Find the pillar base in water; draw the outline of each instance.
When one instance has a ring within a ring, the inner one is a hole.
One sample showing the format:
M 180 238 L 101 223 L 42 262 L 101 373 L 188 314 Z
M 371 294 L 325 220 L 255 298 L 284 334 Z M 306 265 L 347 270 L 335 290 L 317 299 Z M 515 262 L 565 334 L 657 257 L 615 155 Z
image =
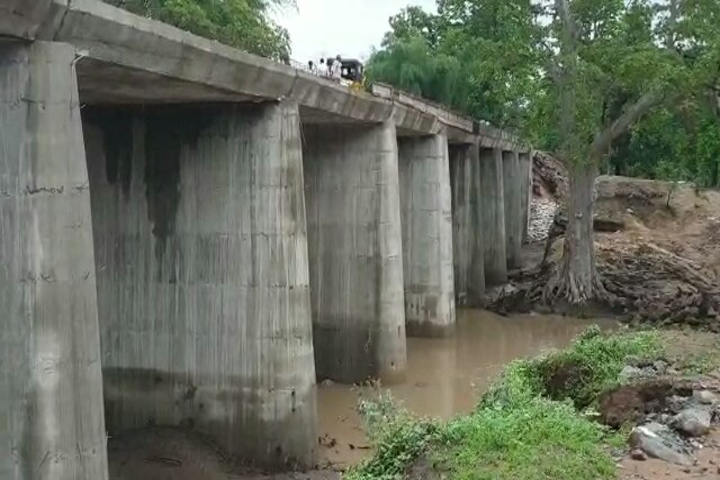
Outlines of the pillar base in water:
M 314 465 L 316 443 L 316 405 L 298 105 L 283 103 L 252 106 L 164 107 L 137 109 L 85 109 L 85 119 L 95 233 L 108 429 L 114 433 L 151 425 L 185 427 L 211 437 L 237 459 L 276 468 Z
M 391 122 L 376 126 L 339 126 L 323 125 L 307 126 L 304 131 L 305 145 L 304 156 L 314 340 L 318 380 L 330 379 L 342 383 L 353 383 L 378 378 L 385 382 L 401 381 L 405 376 L 406 354 L 405 321 L 403 296 L 402 245 L 399 202 L 398 161 L 395 127 Z
M 452 233 L 452 206 L 447 139 L 443 134 L 416 138 L 403 138 L 399 140 L 399 162 L 405 301 L 405 313 L 407 333 L 411 336 L 432 337 L 453 335 L 455 324 L 455 306 Z
M 75 70 L 75 51 L 67 44 L 37 42 L 29 45 L 9 42 L 0 44 L 0 305 L 3 309 L 0 339 L 0 364 L 4 372 L 0 391 L 0 478 L 11 480 L 103 480 L 108 479 L 98 323 L 98 314 L 89 190 Z
M 450 166 L 452 190 L 454 280 L 457 303 L 462 306 L 478 307 L 483 304 L 485 293 L 484 236 L 482 213 L 479 154 L 478 145 L 451 145 L 450 150 Z
M 480 154 L 481 180 L 481 200 L 484 241 L 484 254 L 486 286 L 493 286 L 507 283 L 507 266 L 505 220 L 505 206 L 503 180 L 503 155 L 501 149 L 481 149 Z

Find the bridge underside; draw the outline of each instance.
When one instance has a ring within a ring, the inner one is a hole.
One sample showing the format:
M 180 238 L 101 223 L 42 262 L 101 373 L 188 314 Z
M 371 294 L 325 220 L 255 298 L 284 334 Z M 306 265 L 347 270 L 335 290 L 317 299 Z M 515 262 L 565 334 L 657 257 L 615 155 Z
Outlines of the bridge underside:
M 440 120 L 433 110 L 357 93 L 299 73 L 285 85 L 274 67 L 256 69 L 257 77 L 240 83 L 266 83 L 243 93 L 218 81 L 238 73 L 225 63 L 190 63 L 181 71 L 139 67 L 158 58 L 139 56 L 135 66 L 110 61 L 111 56 L 61 42 L 0 42 L 0 217 L 0 299 L 7 310 L 7 334 L 0 336 L 0 365 L 11 365 L 0 395 L 0 411 L 13 420 L 0 439 L 0 479 L 107 479 L 105 436 L 151 425 L 181 426 L 210 436 L 236 458 L 274 467 L 313 465 L 316 442 L 315 382 L 319 378 L 351 383 L 374 378 L 401 382 L 406 364 L 406 335 L 443 336 L 453 332 L 456 302 L 482 305 L 485 284 L 501 283 L 514 263 L 527 216 L 530 159 L 523 148 L 503 138 L 486 136 Z M 103 33 L 100 28 L 81 30 L 91 16 L 68 13 L 51 38 L 66 41 Z M 75 3 L 107 19 L 114 9 L 85 0 Z M 148 23 L 119 13 L 124 23 Z

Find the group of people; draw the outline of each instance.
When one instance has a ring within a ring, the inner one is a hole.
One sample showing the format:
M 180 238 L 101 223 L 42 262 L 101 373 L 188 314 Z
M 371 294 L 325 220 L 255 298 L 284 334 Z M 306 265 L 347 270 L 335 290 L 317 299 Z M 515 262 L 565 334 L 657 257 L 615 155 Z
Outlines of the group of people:
M 321 57 L 319 65 L 315 64 L 311 59 L 308 63 L 308 68 L 310 72 L 316 75 L 329 78 L 336 82 L 341 82 L 342 76 L 342 60 L 340 55 L 336 55 L 335 59 L 329 58 L 327 60 Z

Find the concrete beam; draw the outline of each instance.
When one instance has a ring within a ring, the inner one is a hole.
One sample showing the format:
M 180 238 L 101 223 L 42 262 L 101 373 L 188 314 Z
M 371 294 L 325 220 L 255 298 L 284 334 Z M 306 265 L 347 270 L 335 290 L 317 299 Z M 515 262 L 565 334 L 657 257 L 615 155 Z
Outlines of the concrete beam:
M 503 154 L 503 179 L 505 214 L 506 250 L 508 269 L 516 269 L 522 266 L 522 243 L 523 229 L 522 225 L 523 213 L 522 209 L 523 183 L 520 167 L 519 154 L 515 151 L 505 151 Z
M 53 0 L 2 0 L 0 3 L 0 35 L 25 39 L 34 39 L 42 23 L 46 18 L 49 13 Z
M 446 336 L 453 333 L 455 325 L 455 308 L 452 231 L 452 207 L 447 139 L 443 134 L 424 137 L 400 139 L 398 144 L 405 298 L 405 316 L 408 335 L 426 337 Z
M 406 346 L 403 289 L 402 241 L 400 215 L 397 144 L 394 124 L 388 122 L 380 125 L 361 128 L 342 126 L 307 126 L 304 131 L 304 157 L 314 335 L 318 379 L 352 383 L 378 377 L 387 383 L 404 379 L 406 363 Z
M 0 300 L 3 330 L 0 336 L 0 365 L 3 371 L 0 389 L 0 478 L 16 480 L 103 480 L 108 478 L 98 322 L 98 313 L 89 190 L 74 64 L 74 50 L 68 45 L 37 42 L 31 45 L 16 43 L 0 43 L 0 239 Z
M 450 164 L 452 195 L 453 229 L 453 242 L 455 290 L 458 305 L 476 307 L 482 305 L 485 293 L 484 242 L 485 235 L 482 214 L 481 177 L 478 145 L 451 145 L 450 150 Z
M 95 235 L 108 430 L 112 433 L 152 425 L 182 426 L 211 437 L 236 458 L 272 467 L 313 465 L 316 446 L 316 402 L 300 131 L 297 104 L 285 102 L 244 108 L 228 106 L 84 109 Z
M 526 153 L 521 153 L 519 157 L 519 161 L 521 180 L 520 193 L 521 191 L 521 205 L 522 215 L 521 219 L 522 225 L 522 238 L 524 243 L 528 241 L 528 236 L 530 205 L 533 194 L 532 154 L 530 152 Z
M 505 207 L 503 177 L 503 152 L 499 149 L 487 149 L 481 148 L 480 153 L 482 224 L 482 229 L 485 236 L 484 247 L 485 277 L 487 287 L 507 283 L 507 266 L 505 220 Z

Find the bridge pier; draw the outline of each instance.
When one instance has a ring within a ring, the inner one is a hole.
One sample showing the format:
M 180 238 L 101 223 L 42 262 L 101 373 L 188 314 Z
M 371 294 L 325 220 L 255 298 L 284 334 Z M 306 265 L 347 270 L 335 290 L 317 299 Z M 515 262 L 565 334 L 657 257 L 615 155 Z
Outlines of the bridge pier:
M 0 335 L 0 362 L 3 372 L 0 387 L 0 478 L 14 480 L 103 480 L 108 478 L 105 429 L 103 413 L 97 302 L 88 175 L 85 161 L 73 48 L 66 44 L 37 42 L 31 45 L 0 42 L 0 299 L 3 331 Z
M 482 304 L 485 292 L 484 250 L 484 236 L 482 216 L 479 153 L 478 145 L 472 144 L 468 145 L 450 145 L 450 165 L 452 192 L 453 234 L 454 276 L 455 293 L 458 305 L 478 307 Z
M 507 266 L 505 222 L 505 207 L 503 177 L 503 154 L 501 149 L 491 149 L 481 148 L 480 153 L 482 224 L 482 230 L 485 237 L 484 247 L 485 277 L 487 286 L 494 286 L 507 282 Z
M 398 139 L 403 258 L 405 294 L 405 313 L 407 332 L 409 336 L 433 337 L 451 335 L 455 326 L 455 306 L 452 233 L 452 205 L 447 138 L 442 134 L 420 137 L 407 137 Z
M 84 115 L 93 209 L 107 421 L 111 434 L 151 425 L 184 427 L 209 436 L 237 458 L 273 467 L 313 465 L 317 440 L 315 382 L 310 307 L 302 159 L 298 106 L 289 102 L 250 106 L 109 108 L 87 108 Z
M 516 151 L 505 151 L 503 154 L 503 172 L 504 206 L 506 241 L 507 267 L 512 270 L 521 267 L 522 263 L 522 251 L 523 229 L 522 224 L 523 214 L 522 209 L 523 183 L 520 167 L 519 153 Z
M 403 288 L 402 244 L 399 200 L 398 155 L 395 126 L 390 122 L 374 126 L 342 125 L 306 125 L 304 129 L 304 156 L 311 288 L 316 366 L 318 378 L 351 383 L 378 377 L 387 383 L 404 379 L 406 360 L 406 345 Z

